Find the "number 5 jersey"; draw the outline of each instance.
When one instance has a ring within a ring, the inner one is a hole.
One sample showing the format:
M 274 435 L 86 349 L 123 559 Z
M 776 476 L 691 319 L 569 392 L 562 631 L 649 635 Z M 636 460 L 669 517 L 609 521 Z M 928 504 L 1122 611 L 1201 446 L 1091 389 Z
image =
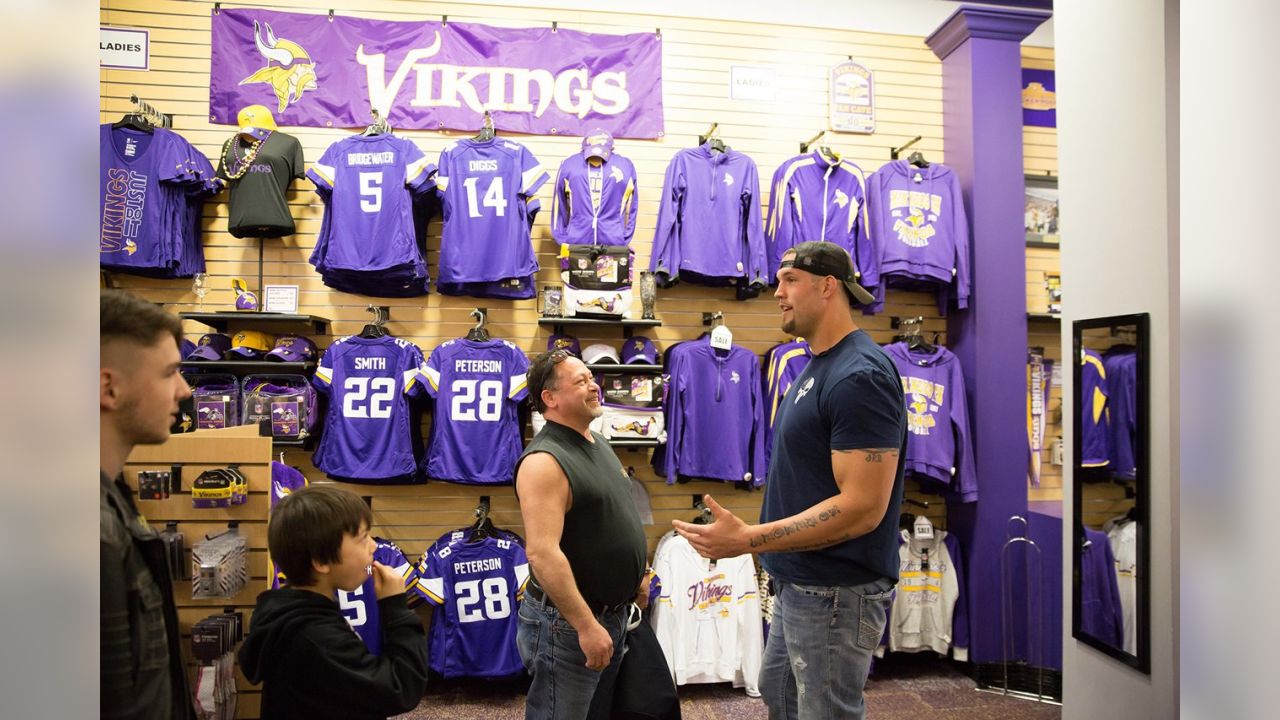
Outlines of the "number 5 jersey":
M 387 484 L 403 484 L 417 481 L 417 455 L 421 445 L 419 430 L 413 418 L 412 399 L 421 396 L 422 386 L 419 380 L 423 357 L 417 346 L 405 340 L 389 336 L 374 338 L 351 336 L 335 341 L 322 356 L 312 382 L 329 400 L 323 435 L 312 459 L 316 467 L 332 477 L 352 482 Z
M 476 341 L 465 339 L 453 339 L 445 342 L 433 350 L 422 371 L 426 381 L 426 391 L 435 401 L 430 441 L 424 471 L 428 478 L 468 484 L 508 484 L 512 482 L 516 460 L 522 448 L 517 404 L 529 395 L 526 383 L 528 359 L 518 347 L 505 340 Z
M 447 678 L 464 677 L 498 678 L 520 674 L 524 668 L 516 645 L 517 611 L 529 574 L 527 555 L 517 536 L 501 531 L 491 536 L 467 541 L 465 532 L 454 531 L 441 537 L 423 556 L 417 568 L 418 580 L 413 592 L 438 607 L 433 614 L 430 631 L 430 667 Z

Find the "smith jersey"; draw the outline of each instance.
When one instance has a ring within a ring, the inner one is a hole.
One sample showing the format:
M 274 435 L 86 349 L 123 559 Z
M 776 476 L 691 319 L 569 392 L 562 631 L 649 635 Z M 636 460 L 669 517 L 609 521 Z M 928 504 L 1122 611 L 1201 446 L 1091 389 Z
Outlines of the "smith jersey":
M 329 475 L 355 482 L 407 482 L 416 474 L 417 427 L 412 423 L 411 397 L 421 397 L 421 387 L 418 377 L 423 360 L 421 352 L 412 342 L 388 336 L 373 339 L 350 335 L 333 343 L 321 358 L 313 380 L 315 387 L 329 397 L 324 433 L 313 458 L 316 467 Z
M 411 193 L 429 190 L 433 168 L 416 144 L 392 135 L 351 136 L 332 144 L 307 173 L 326 203 L 326 233 L 317 244 L 310 261 L 320 271 L 335 269 L 370 271 L 381 270 L 408 263 L 425 268 L 415 240 Z
M 360 587 L 353 591 L 336 590 L 335 598 L 343 615 L 356 633 L 360 636 L 371 654 L 381 655 L 383 638 L 374 580 L 370 575 Z M 394 542 L 380 538 L 375 538 L 374 560 L 392 569 L 402 577 L 407 591 L 417 584 L 416 569 Z M 416 596 L 409 593 L 408 597 L 417 600 Z
M 517 611 L 530 572 L 524 547 L 512 536 L 500 534 L 468 542 L 451 533 L 440 538 L 424 555 L 418 567 L 418 579 L 415 592 L 439 608 L 433 617 L 430 633 L 430 667 L 447 678 L 464 677 L 506 677 L 521 673 L 524 668 L 516 645 Z
M 538 266 L 533 250 L 524 198 L 531 197 L 548 179 L 547 173 L 528 149 L 512 141 L 495 138 L 486 142 L 463 139 L 449 145 L 441 153 L 436 185 L 442 205 L 443 226 L 437 282 L 450 284 L 498 281 L 509 278 L 523 278 L 536 273 Z
M 1110 442 L 1108 422 L 1108 391 L 1106 370 L 1102 359 L 1094 350 L 1082 349 L 1080 374 L 1081 384 L 1079 391 L 1083 410 L 1081 419 L 1082 439 L 1082 466 L 1087 467 L 1107 467 L 1110 463 Z
M 430 447 L 425 472 L 428 478 L 470 484 L 509 484 L 513 479 L 515 463 L 522 447 L 517 405 L 528 395 L 526 380 L 528 361 L 523 352 L 510 342 L 499 340 L 480 342 L 464 339 L 456 339 L 444 342 L 434 350 L 422 370 L 427 392 L 435 401 Z

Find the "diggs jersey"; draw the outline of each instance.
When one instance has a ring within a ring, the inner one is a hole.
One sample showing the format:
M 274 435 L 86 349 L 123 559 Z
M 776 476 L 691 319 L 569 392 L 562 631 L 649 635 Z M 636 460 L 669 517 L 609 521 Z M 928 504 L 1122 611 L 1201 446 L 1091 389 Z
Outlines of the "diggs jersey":
M 442 204 L 443 227 L 437 282 L 450 284 L 498 281 L 509 278 L 523 278 L 536 273 L 538 266 L 533 249 L 523 196 L 529 197 L 548 180 L 548 175 L 531 152 L 523 146 L 509 140 L 495 138 L 486 142 L 463 139 L 449 145 L 441 153 L 436 185 Z
M 528 361 L 523 352 L 510 342 L 499 340 L 480 342 L 464 339 L 448 340 L 433 350 L 422 370 L 426 383 L 426 392 L 436 401 L 425 472 L 428 478 L 470 484 L 507 484 L 513 481 L 515 462 L 522 448 L 517 405 L 528 395 L 526 380 Z
M 415 241 L 411 193 L 429 190 L 434 168 L 419 148 L 411 141 L 391 135 L 357 136 L 347 137 L 331 145 L 306 174 L 317 185 L 317 192 L 326 203 L 327 233 L 318 241 L 309 261 L 320 271 L 335 269 L 374 271 L 408 263 L 426 269 Z
M 1092 350 L 1082 349 L 1080 374 L 1081 380 L 1080 394 L 1082 413 L 1081 422 L 1082 442 L 1081 450 L 1082 466 L 1087 467 L 1107 467 L 1110 463 L 1110 443 L 1108 423 L 1108 395 L 1106 370 L 1099 354 Z
M 357 335 L 336 340 L 322 356 L 313 379 L 314 386 L 329 397 L 324 433 L 312 459 L 316 467 L 329 475 L 353 482 L 412 482 L 416 473 L 416 451 L 420 443 L 417 426 L 412 423 L 410 399 L 422 395 L 418 375 L 423 361 L 421 352 L 412 342 L 389 336 L 369 339 Z
M 343 615 L 356 633 L 360 636 L 371 654 L 380 656 L 383 639 L 374 579 L 370 575 L 360 587 L 353 591 L 337 590 L 335 596 Z M 374 553 L 374 560 L 391 568 L 402 577 L 407 591 L 417 584 L 417 576 L 414 566 L 395 543 L 381 538 L 374 538 L 377 544 Z M 417 597 L 409 593 L 410 604 L 416 604 Z
M 524 668 L 516 645 L 517 611 L 530 572 L 524 547 L 513 537 L 500 534 L 472 542 L 456 541 L 457 532 L 440 538 L 424 555 L 419 565 L 415 592 L 439 608 L 433 616 L 430 633 L 430 667 L 447 678 L 466 677 L 496 678 L 520 674 Z

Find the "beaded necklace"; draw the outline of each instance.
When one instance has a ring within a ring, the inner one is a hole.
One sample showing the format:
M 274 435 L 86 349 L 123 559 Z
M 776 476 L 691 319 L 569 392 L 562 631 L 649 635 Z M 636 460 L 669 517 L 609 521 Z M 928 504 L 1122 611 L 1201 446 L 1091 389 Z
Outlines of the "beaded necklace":
M 231 166 L 226 171 L 228 179 L 237 180 L 244 176 L 249 170 L 266 140 L 271 136 L 272 131 L 266 130 L 262 138 L 250 141 L 243 157 L 239 157 L 239 134 L 234 135 L 226 141 L 223 152 L 225 158 L 228 148 L 231 152 Z

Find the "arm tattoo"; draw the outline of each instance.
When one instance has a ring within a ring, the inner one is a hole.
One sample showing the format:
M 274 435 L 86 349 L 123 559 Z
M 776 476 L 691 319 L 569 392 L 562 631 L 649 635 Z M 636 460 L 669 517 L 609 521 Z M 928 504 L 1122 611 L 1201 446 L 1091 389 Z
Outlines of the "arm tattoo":
M 865 462 L 870 463 L 882 463 L 887 455 L 890 460 L 896 460 L 899 453 L 899 448 L 859 448 L 861 449 L 841 450 L 834 451 L 844 454 L 861 453 L 865 454 Z
M 767 533 L 762 533 L 750 538 L 749 543 L 751 548 L 755 549 L 762 548 L 771 541 L 777 540 L 805 529 L 816 527 L 820 523 L 829 522 L 842 512 L 837 505 L 833 505 L 825 510 L 820 511 L 817 515 L 807 515 L 782 526 L 778 527 Z M 834 542 L 840 542 L 847 538 L 843 538 Z M 826 547 L 825 543 L 817 547 Z

